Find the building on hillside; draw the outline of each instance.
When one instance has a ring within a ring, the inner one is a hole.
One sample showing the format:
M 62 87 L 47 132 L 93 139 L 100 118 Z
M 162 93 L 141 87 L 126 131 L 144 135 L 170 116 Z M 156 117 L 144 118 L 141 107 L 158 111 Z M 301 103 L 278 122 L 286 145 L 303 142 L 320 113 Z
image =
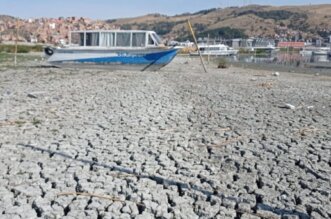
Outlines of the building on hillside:
M 30 37 L 30 43 L 38 43 L 38 41 L 37 37 L 36 37 L 32 35 Z
M 49 27 L 52 29 L 55 29 L 56 27 L 56 23 L 49 23 Z
M 320 38 L 316 38 L 312 40 L 313 45 L 317 47 L 319 47 L 323 46 L 324 40 Z
M 241 44 L 241 39 L 233 39 L 232 42 L 232 47 L 236 49 L 240 48 Z

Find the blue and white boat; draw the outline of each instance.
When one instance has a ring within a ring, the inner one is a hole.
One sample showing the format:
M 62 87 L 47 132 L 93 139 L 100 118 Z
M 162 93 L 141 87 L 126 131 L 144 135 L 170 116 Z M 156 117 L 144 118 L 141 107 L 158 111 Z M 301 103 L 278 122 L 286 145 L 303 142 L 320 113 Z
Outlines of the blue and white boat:
M 74 31 L 70 33 L 68 45 L 61 48 L 46 47 L 44 51 L 47 57 L 47 61 L 52 65 L 60 67 L 75 67 L 98 68 L 119 69 L 123 69 L 142 70 L 140 71 L 148 70 L 155 71 L 170 63 L 177 53 L 177 49 L 165 47 L 162 43 L 160 38 L 154 31 L 122 30 L 92 30 L 87 31 Z

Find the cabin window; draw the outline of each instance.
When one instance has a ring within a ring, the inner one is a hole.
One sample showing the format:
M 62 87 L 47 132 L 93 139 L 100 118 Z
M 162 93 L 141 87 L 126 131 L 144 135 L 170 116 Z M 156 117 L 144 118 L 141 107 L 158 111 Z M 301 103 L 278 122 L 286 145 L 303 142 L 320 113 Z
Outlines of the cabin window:
M 154 39 L 155 40 L 157 45 L 161 44 L 161 42 L 162 44 L 161 39 L 157 34 L 154 33 L 152 34 Z
M 132 33 L 132 47 L 145 47 L 146 40 L 145 35 L 145 33 Z
M 99 46 L 99 33 L 86 33 L 86 46 Z
M 150 34 L 148 36 L 148 45 L 155 45 L 154 41 Z
M 84 33 L 72 33 L 71 36 L 71 44 L 78 46 L 84 46 Z
M 123 33 L 117 33 L 116 40 L 116 46 L 121 47 L 129 47 L 130 45 L 130 43 L 131 33 L 126 33 L 127 32 Z
M 115 35 L 114 33 L 110 33 L 104 32 L 106 33 L 101 33 L 100 36 L 100 46 L 107 47 L 114 47 L 115 45 Z

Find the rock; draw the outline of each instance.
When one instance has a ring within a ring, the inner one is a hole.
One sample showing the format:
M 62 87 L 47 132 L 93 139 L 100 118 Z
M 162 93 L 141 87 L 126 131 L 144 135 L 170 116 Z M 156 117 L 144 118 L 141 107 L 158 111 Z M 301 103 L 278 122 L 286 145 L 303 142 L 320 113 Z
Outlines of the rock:
M 135 219 L 154 219 L 155 218 L 153 214 L 145 212 L 144 212 L 141 214 L 136 216 Z
M 199 216 L 200 217 L 207 218 L 211 218 L 215 217 L 215 216 L 219 211 L 219 209 L 220 205 L 215 205 L 211 206 L 210 203 L 201 200 L 196 202 L 195 203 L 195 207 L 194 212 L 196 212 Z
M 318 213 L 314 211 L 313 211 L 310 216 L 311 216 L 311 219 L 322 219 L 325 217 L 323 217 Z
M 27 94 L 28 97 L 36 99 L 39 97 L 37 96 L 41 96 L 45 95 L 45 91 L 33 91 L 35 92 L 31 92 Z
M 240 219 L 261 219 L 261 217 L 258 217 L 258 216 L 246 213 L 245 213 L 241 215 Z
M 127 202 L 126 205 L 120 210 L 124 213 L 127 213 L 131 215 L 131 216 L 135 216 L 139 214 L 139 212 L 136 204 L 135 203 Z
M 238 204 L 238 209 L 240 212 L 244 212 L 249 213 L 252 211 L 251 208 L 250 204 L 248 203 L 246 203 L 242 202 Z
M 125 213 L 121 214 L 119 218 L 122 219 L 131 219 L 131 216 L 129 214 Z
M 98 218 L 99 211 L 89 210 L 85 210 L 84 213 L 86 216 L 86 217 L 93 218 Z M 76 216 L 74 214 L 71 215 Z
M 257 215 L 264 218 L 273 219 L 281 219 L 281 216 L 270 211 L 262 210 L 257 210 L 256 215 Z
M 218 218 L 235 218 L 236 216 L 236 211 L 233 209 L 228 209 L 224 207 L 220 207 L 220 211 L 218 215 L 216 216 L 222 216 Z
M 4 219 L 21 219 L 21 217 L 19 215 L 15 214 L 4 214 L 6 215 L 2 215 L 1 218 Z
M 283 104 L 285 105 L 281 108 L 287 108 L 288 109 L 295 110 L 296 108 L 294 105 L 286 103 L 287 104 Z
M 280 73 L 279 72 L 276 72 L 272 73 L 272 76 L 276 76 L 276 77 L 280 76 Z
M 111 212 L 115 212 L 113 213 L 119 212 L 120 212 L 120 211 L 123 206 L 123 204 L 119 202 L 114 202 L 113 204 L 108 207 L 108 211 Z
M 236 204 L 236 200 L 235 200 L 231 198 L 224 198 L 222 201 L 222 205 L 228 208 L 233 209 L 235 208 Z
M 32 98 L 37 99 L 37 96 L 31 93 L 30 93 L 26 96 Z
M 282 219 L 299 219 L 301 218 L 297 215 L 291 214 L 284 214 L 282 217 Z
M 153 213 L 156 212 L 158 204 L 157 206 L 157 203 L 153 202 L 154 201 L 144 200 L 143 203 L 144 207 L 145 205 L 146 211 Z

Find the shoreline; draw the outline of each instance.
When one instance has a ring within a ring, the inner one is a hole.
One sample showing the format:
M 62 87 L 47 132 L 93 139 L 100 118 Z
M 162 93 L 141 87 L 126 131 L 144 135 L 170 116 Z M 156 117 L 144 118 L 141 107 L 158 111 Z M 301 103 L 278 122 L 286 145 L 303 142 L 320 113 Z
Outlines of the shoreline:
M 302 67 L 296 67 L 289 65 L 284 65 L 269 63 L 255 63 L 237 62 L 226 60 L 226 62 L 228 66 L 229 67 L 233 66 L 234 67 L 246 69 L 263 70 L 273 72 L 277 72 L 275 71 L 282 72 L 296 73 L 303 74 L 310 74 L 312 75 L 317 74 L 327 76 L 331 76 L 331 65 L 330 63 L 330 68 Z M 211 63 L 215 63 L 216 66 L 219 59 L 225 58 L 225 59 L 229 57 L 211 57 Z M 196 57 L 191 57 L 188 55 L 180 55 L 180 58 L 181 57 L 198 58 Z M 205 56 L 204 59 L 205 63 L 207 63 L 207 59 Z

